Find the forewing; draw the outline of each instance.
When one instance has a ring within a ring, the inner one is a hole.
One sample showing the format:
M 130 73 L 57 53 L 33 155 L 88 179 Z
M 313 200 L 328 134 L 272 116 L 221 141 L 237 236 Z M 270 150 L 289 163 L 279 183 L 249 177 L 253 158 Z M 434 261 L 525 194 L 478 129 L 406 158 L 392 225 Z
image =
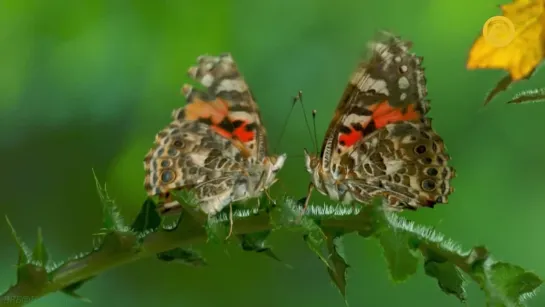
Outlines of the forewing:
M 229 53 L 218 56 L 199 56 L 198 65 L 191 67 L 188 72 L 189 76 L 203 85 L 207 91 L 202 91 L 188 84 L 184 85 L 182 90 L 187 100 L 188 104 L 184 107 L 174 111 L 173 116 L 175 120 L 186 121 L 198 121 L 210 126 L 213 131 L 233 142 L 235 146 L 240 150 L 244 158 L 252 163 L 259 162 L 267 155 L 267 147 L 266 132 L 263 126 L 258 106 L 255 101 L 248 85 L 239 71 L 235 62 Z
M 367 59 L 359 63 L 349 82 L 339 102 L 335 115 L 328 128 L 321 152 L 322 164 L 324 168 L 329 169 L 335 168 L 334 161 L 339 161 L 342 155 L 353 150 L 355 145 L 372 132 L 396 121 L 419 120 L 428 110 L 428 101 L 424 100 L 427 93 L 424 72 L 421 66 L 422 58 L 408 51 L 412 44 L 391 34 L 384 32 L 378 39 L 370 43 L 368 47 L 370 55 Z

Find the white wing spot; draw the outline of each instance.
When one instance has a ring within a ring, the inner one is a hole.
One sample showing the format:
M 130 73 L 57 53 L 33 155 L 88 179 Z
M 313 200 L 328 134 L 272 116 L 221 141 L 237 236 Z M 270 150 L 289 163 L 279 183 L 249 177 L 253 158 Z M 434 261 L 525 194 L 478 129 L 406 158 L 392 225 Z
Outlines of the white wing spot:
M 248 88 L 247 83 L 240 79 L 225 79 L 220 82 L 220 83 L 216 90 L 216 92 L 227 91 L 236 91 L 241 93 L 244 92 L 248 91 Z
M 212 69 L 214 65 L 214 63 L 209 62 L 204 65 L 204 69 L 205 71 L 209 71 L 212 70 Z
M 407 94 L 406 93 L 402 93 L 400 96 L 400 100 L 402 100 L 402 101 L 406 99 L 407 98 Z
M 363 77 L 357 83 L 357 87 L 361 90 L 363 91 L 374 90 L 378 93 L 384 94 L 385 95 L 389 95 L 389 92 L 387 88 L 387 83 L 383 80 L 377 80 L 372 78 L 367 75 L 363 75 Z
M 399 62 L 397 63 L 401 62 L 401 57 L 399 56 L 397 56 L 394 58 L 395 62 Z
M 388 161 L 385 161 L 386 171 L 385 170 L 386 175 L 391 175 L 396 173 L 404 166 L 404 162 L 400 160 L 392 160 Z
M 401 72 L 405 73 L 406 71 L 407 73 L 408 69 L 407 65 L 402 65 L 400 68 Z
M 202 77 L 201 82 L 205 87 L 210 87 L 214 81 L 214 78 L 211 74 L 207 74 Z
M 405 89 L 409 88 L 410 84 L 408 79 L 404 76 L 398 79 L 398 85 L 400 89 Z

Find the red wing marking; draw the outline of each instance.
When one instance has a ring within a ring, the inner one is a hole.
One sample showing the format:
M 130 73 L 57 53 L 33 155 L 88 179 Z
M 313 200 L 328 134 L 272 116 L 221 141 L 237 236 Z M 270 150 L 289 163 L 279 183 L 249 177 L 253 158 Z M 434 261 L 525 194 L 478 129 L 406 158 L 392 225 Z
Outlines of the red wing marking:
M 372 117 L 376 128 L 379 129 L 391 123 L 401 121 L 409 121 L 418 119 L 421 115 L 418 111 L 414 109 L 414 105 L 409 105 L 406 112 L 402 112 L 402 110 L 398 108 L 395 108 L 388 104 L 388 100 L 380 103 L 370 106 L 370 110 L 373 112 Z
M 363 138 L 363 134 L 362 131 L 355 130 L 354 128 L 350 127 L 350 132 L 340 134 L 339 139 L 339 144 L 346 147 L 350 147 L 356 143 L 361 139 Z
M 344 128 L 350 131 L 342 131 L 339 136 L 338 141 L 341 146 L 346 147 L 351 147 L 364 137 L 364 131 L 369 128 L 374 128 L 366 131 L 373 131 L 377 129 L 380 129 L 391 123 L 401 121 L 409 121 L 418 119 L 421 115 L 420 112 L 414 109 L 414 105 L 409 105 L 404 113 L 402 109 L 393 107 L 386 101 L 370 106 L 368 110 L 372 111 L 371 119 L 361 123 L 357 130 L 354 126 L 348 126 Z M 371 122 L 375 127 L 368 127 Z
M 229 117 L 229 112 L 228 103 L 220 98 L 217 98 L 213 101 L 205 101 L 197 99 L 194 100 L 185 107 L 185 120 L 191 120 L 208 119 L 211 123 L 211 129 L 218 134 L 225 138 L 229 139 L 241 152 L 244 157 L 249 157 L 251 154 L 247 147 L 243 143 L 248 142 L 254 139 L 255 135 L 254 131 L 247 131 L 246 128 L 249 123 L 243 123 L 236 128 L 233 129 L 235 125 Z M 232 131 L 227 130 L 226 126 L 232 129 Z
M 232 134 L 238 139 L 244 143 L 252 141 L 255 139 L 255 133 L 252 129 L 247 129 L 248 127 L 248 122 L 244 122 L 243 124 L 236 128 L 234 130 Z

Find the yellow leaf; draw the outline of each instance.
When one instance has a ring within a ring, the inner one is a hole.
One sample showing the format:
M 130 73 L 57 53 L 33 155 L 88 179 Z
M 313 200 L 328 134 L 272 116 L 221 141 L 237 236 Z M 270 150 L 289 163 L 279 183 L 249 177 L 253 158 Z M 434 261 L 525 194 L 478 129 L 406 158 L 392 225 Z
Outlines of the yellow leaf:
M 503 16 L 507 18 L 513 23 L 515 30 L 514 36 L 511 42 L 504 46 L 499 46 L 492 43 L 483 35 L 479 36 L 471 48 L 467 65 L 468 69 L 491 68 L 505 69 L 509 72 L 513 81 L 519 80 L 528 76 L 542 60 L 545 56 L 545 0 L 515 0 L 512 4 L 501 5 Z M 502 35 L 502 33 L 493 33 L 489 35 Z
M 500 91 L 506 89 L 509 84 L 522 79 L 529 78 L 545 56 L 545 0 L 514 0 L 511 4 L 500 5 L 504 16 L 498 16 L 491 18 L 491 22 L 483 27 L 483 32 L 475 41 L 469 53 L 467 64 L 467 69 L 503 69 L 509 72 L 508 82 L 504 78 L 489 95 L 486 102 Z

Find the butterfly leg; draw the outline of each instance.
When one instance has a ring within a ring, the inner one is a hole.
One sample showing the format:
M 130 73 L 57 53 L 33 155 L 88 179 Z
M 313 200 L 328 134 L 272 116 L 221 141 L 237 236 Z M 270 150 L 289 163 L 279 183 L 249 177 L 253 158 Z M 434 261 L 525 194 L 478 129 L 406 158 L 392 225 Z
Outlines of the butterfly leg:
M 314 184 L 311 182 L 310 184 L 309 182 L 306 198 L 303 207 L 299 216 L 297 220 L 297 224 L 298 223 L 301 221 L 302 217 L 306 211 L 307 210 L 311 195 L 314 188 Z
M 233 227 L 234 223 L 233 218 L 233 211 L 232 204 L 230 201 L 229 206 L 229 217 L 230 227 L 229 232 L 225 240 L 228 240 L 231 236 L 233 232 Z

